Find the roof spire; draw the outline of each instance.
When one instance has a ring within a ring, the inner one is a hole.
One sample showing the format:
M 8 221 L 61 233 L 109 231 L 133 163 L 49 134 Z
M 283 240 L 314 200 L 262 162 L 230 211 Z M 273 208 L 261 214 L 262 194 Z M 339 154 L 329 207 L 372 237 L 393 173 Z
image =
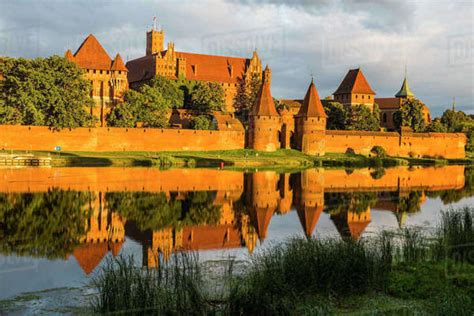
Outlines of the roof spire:
M 407 78 L 407 67 L 405 64 L 405 75 L 404 80 L 400 89 L 395 95 L 395 97 L 400 98 L 405 98 L 414 97 L 414 93 L 411 90 L 408 83 Z
M 452 111 L 455 112 L 455 95 L 453 98 L 452 107 Z
M 271 80 L 271 71 L 267 65 L 263 73 L 263 79 L 261 87 L 259 91 L 253 108 L 252 115 L 273 116 L 279 116 L 276 110 L 272 95 L 270 90 Z
M 327 118 L 322 104 L 315 85 L 312 79 L 309 86 L 305 97 L 303 101 L 303 105 L 301 106 L 297 116 L 302 117 L 320 117 Z

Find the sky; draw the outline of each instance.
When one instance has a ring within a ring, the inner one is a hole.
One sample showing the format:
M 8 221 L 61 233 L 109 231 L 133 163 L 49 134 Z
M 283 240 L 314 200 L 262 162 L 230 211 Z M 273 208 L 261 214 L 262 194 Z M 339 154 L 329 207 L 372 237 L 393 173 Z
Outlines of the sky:
M 157 16 L 157 24 L 165 30 L 165 42 L 174 41 L 176 50 L 219 55 L 226 55 L 250 58 L 255 48 L 264 63 L 272 68 L 272 95 L 277 98 L 303 98 L 312 76 L 322 98 L 332 94 L 349 69 L 360 67 L 378 97 L 392 97 L 400 88 L 406 67 L 410 86 L 415 95 L 429 106 L 435 116 L 450 108 L 455 97 L 456 108 L 474 114 L 474 1 L 398 0 L 305 0 L 283 1 L 278 0 L 146 1 L 55 0 L 17 1 L 0 0 L 0 55 L 18 57 L 46 57 L 54 54 L 63 55 L 68 48 L 75 52 L 85 37 L 91 33 L 97 37 L 112 58 L 119 52 L 125 61 L 145 55 L 145 33 L 153 26 L 153 16 Z

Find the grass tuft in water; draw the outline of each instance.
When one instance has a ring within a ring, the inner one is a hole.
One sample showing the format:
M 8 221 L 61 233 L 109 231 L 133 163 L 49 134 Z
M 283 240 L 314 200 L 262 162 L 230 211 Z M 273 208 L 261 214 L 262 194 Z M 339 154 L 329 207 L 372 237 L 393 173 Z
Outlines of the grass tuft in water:
M 133 257 L 127 257 L 119 256 L 115 258 L 109 258 L 100 272 L 93 280 L 92 284 L 97 289 L 99 294 L 92 303 L 93 311 L 100 313 L 125 313 L 129 315 L 181 314 L 187 314 L 190 310 L 198 314 L 207 314 L 208 306 L 202 292 L 201 275 L 196 255 L 191 253 L 178 253 L 173 255 L 169 261 L 160 260 L 157 269 L 144 269 L 137 267 Z

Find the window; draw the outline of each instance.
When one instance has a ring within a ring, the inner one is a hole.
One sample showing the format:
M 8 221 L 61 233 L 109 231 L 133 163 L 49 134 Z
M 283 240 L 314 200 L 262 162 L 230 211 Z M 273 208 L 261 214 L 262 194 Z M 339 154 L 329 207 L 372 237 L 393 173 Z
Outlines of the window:
M 370 99 L 370 94 L 368 97 L 369 101 Z
M 385 113 L 383 113 L 383 122 L 386 123 L 387 121 L 387 114 Z
M 362 99 L 364 99 L 364 95 L 362 95 Z
M 355 98 L 358 99 L 358 95 L 356 95 Z

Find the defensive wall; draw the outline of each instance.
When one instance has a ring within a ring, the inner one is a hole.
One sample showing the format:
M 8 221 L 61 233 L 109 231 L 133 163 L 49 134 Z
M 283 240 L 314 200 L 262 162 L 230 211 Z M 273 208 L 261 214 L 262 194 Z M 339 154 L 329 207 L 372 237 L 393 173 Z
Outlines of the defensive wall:
M 402 133 L 392 132 L 341 131 L 342 130 L 326 130 L 325 143 L 325 152 L 330 153 L 345 153 L 351 150 L 358 154 L 369 155 L 371 150 L 375 146 L 380 146 L 384 148 L 389 156 L 408 157 L 428 157 L 437 158 L 441 157 L 450 159 L 459 158 L 465 158 L 466 135 L 462 133 L 418 133 L 406 132 Z
M 111 167 L 107 168 L 93 167 L 76 168 L 72 167 L 61 167 L 57 168 L 0 168 L 0 193 L 45 192 L 53 188 L 82 191 L 113 192 L 127 191 L 132 192 L 161 192 L 212 191 L 222 191 L 227 198 L 231 196 L 238 199 L 244 190 L 244 173 L 235 171 L 206 169 L 180 169 L 160 170 L 156 168 L 121 168 Z M 418 189 L 431 191 L 463 188 L 465 180 L 464 173 L 464 166 L 456 165 L 439 167 L 409 167 L 403 166 L 385 169 L 385 173 L 379 178 L 372 176 L 373 169 L 356 169 L 349 173 L 342 169 L 313 169 L 302 172 L 307 174 L 306 178 L 311 180 L 308 185 L 313 190 L 323 190 L 327 192 L 372 191 L 385 191 Z M 281 175 L 285 178 L 284 182 L 289 182 L 289 176 L 267 171 L 252 176 L 252 187 L 259 191 L 265 199 L 280 197 L 277 191 L 284 188 L 277 188 Z M 265 205 L 277 202 L 270 203 L 265 200 Z M 270 195 L 269 190 L 275 193 Z
M 188 151 L 223 150 L 244 149 L 245 139 L 244 131 L 226 130 L 197 130 L 175 129 L 127 128 L 85 128 L 63 129 L 59 131 L 55 131 L 43 126 L 2 125 L 0 129 L 0 148 L 6 150 L 12 149 L 17 150 L 35 150 L 52 151 L 59 145 L 62 151 L 108 152 L 115 151 Z
M 106 152 L 115 151 L 181 151 L 232 150 L 245 148 L 245 130 L 199 130 L 177 129 L 127 128 L 84 128 L 66 129 L 55 131 L 43 126 L 2 125 L 0 129 L 0 149 L 9 150 L 37 150 L 52 151 L 59 145 L 62 151 Z M 321 149 L 327 153 L 344 153 L 352 151 L 358 154 L 369 155 L 374 146 L 380 146 L 384 148 L 389 156 L 407 157 L 458 158 L 465 158 L 465 152 L 466 136 L 462 133 L 446 133 L 378 132 L 356 131 L 326 130 L 323 143 L 321 141 Z

